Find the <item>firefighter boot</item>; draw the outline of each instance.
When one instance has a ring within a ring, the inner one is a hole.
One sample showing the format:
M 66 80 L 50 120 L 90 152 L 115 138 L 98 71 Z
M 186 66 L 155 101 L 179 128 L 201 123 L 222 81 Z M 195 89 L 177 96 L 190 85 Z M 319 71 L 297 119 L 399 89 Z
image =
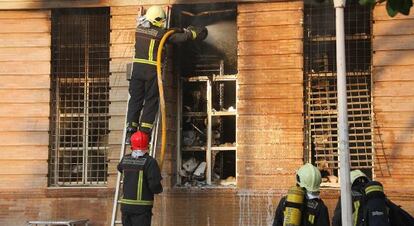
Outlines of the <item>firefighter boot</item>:
M 128 145 L 130 144 L 130 140 L 132 135 L 136 132 L 137 132 L 137 127 L 133 125 L 135 123 L 133 123 L 130 125 L 129 123 L 126 129 L 126 133 L 125 144 Z

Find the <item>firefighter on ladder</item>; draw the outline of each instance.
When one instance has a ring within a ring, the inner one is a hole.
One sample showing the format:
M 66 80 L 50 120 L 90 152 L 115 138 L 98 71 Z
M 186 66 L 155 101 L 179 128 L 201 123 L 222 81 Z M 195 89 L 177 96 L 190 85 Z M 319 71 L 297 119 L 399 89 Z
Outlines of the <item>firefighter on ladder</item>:
M 123 196 L 120 201 L 121 205 L 122 223 L 125 226 L 150 226 L 151 224 L 153 202 L 154 200 L 154 194 L 162 193 L 163 189 L 161 182 L 162 178 L 157 161 L 148 154 L 148 136 L 145 132 L 138 131 L 131 136 L 131 147 L 132 153 L 124 156 L 116 169 L 124 173 Z
M 167 30 L 163 28 L 166 20 L 166 14 L 162 7 L 158 6 L 151 6 L 144 16 L 138 18 L 138 25 L 135 34 L 135 56 L 133 66 L 132 74 L 129 87 L 130 99 L 128 104 L 127 121 L 127 133 L 125 143 L 130 145 L 130 137 L 138 130 L 150 134 L 152 129 L 156 114 L 158 110 L 159 100 L 159 96 L 157 80 L 156 61 L 158 48 L 163 48 L 159 46 L 160 41 Z M 173 43 L 177 43 L 192 40 L 201 40 L 205 39 L 207 35 L 207 31 L 205 27 L 188 26 L 190 27 L 183 29 L 174 29 L 176 32 L 169 37 L 168 42 Z M 139 117 L 142 109 L 141 118 Z
M 276 210 L 273 226 L 282 226 L 286 225 L 293 226 L 329 226 L 329 217 L 327 208 L 319 196 L 321 180 L 321 175 L 318 169 L 310 163 L 304 165 L 297 171 L 296 178 L 297 185 L 293 187 L 288 191 L 288 195 L 282 198 Z

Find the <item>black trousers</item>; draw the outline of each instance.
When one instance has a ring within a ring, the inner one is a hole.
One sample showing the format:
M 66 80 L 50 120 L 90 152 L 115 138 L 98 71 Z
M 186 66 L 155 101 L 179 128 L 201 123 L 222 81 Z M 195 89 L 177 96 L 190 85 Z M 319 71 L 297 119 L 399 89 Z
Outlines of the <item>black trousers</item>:
M 130 99 L 128 104 L 127 121 L 129 125 L 136 123 L 140 126 L 140 130 L 147 133 L 151 133 L 152 126 L 156 115 L 158 111 L 159 103 L 159 96 L 157 78 L 156 70 L 156 66 L 138 63 L 134 63 L 132 75 L 129 87 Z M 141 119 L 140 116 L 141 110 L 142 112 Z
M 128 213 L 122 213 L 122 222 L 123 226 L 150 226 L 151 224 L 152 212 L 150 211 L 146 211 L 146 212 L 138 214 Z

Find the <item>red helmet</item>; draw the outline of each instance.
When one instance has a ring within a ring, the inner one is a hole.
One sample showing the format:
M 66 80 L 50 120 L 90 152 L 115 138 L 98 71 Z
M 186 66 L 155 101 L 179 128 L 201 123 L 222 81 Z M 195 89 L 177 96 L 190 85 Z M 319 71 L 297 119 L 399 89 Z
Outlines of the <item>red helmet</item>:
M 131 149 L 134 150 L 147 150 L 148 148 L 148 135 L 145 133 L 141 131 L 137 131 L 132 135 L 130 140 L 131 144 Z

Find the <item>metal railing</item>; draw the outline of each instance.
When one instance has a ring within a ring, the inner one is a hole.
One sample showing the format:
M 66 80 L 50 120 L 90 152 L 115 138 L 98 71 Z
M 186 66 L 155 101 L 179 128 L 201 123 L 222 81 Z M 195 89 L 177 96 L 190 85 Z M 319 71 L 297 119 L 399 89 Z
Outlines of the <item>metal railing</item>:
M 305 159 L 315 164 L 327 174 L 338 176 L 337 170 L 339 166 L 338 149 L 337 108 L 336 64 L 335 33 L 335 10 L 332 3 L 315 4 L 305 4 L 304 37 L 304 86 L 305 132 Z M 345 9 L 345 22 L 346 44 L 348 111 L 350 159 L 351 168 L 369 169 L 373 167 L 371 99 L 371 8 L 360 6 L 357 1 L 350 1 Z
M 107 164 L 106 159 L 108 147 L 109 93 L 109 9 L 71 9 L 69 10 L 54 10 L 52 14 L 52 60 L 51 105 L 49 173 L 49 185 L 54 186 L 77 186 L 105 184 L 107 176 Z

